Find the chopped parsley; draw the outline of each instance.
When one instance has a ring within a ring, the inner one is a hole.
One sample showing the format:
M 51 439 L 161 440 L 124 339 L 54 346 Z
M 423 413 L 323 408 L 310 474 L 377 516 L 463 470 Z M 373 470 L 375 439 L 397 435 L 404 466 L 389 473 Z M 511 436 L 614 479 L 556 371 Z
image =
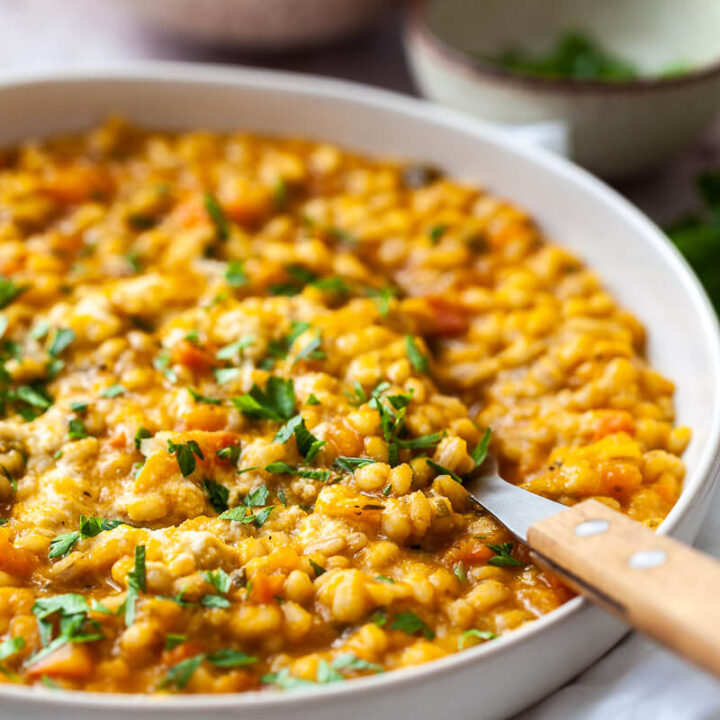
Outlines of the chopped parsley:
M 446 475 L 450 476 L 453 480 L 461 484 L 463 483 L 463 478 L 456 473 L 441 465 L 431 459 L 426 459 L 427 464 L 435 470 L 438 475 Z
M 215 368 L 213 371 L 215 378 L 218 384 L 223 385 L 237 378 L 242 372 L 241 368 Z
M 102 392 L 101 396 L 105 398 L 115 398 L 119 396 L 125 394 L 126 390 L 122 385 L 118 384 L 113 384 Z
M 273 510 L 274 506 L 265 507 L 254 514 L 245 505 L 241 505 L 226 511 L 218 517 L 221 519 L 237 522 L 244 524 L 254 524 L 260 528 L 266 521 Z
M 308 560 L 315 574 L 315 577 L 319 577 L 326 572 L 326 569 L 321 566 L 317 563 L 311 559 Z
M 511 555 L 513 548 L 513 542 L 506 542 L 499 544 L 487 544 L 487 547 L 495 553 L 497 553 L 488 560 L 488 564 L 498 567 L 522 567 L 525 563 L 515 558 Z
M 185 634 L 175 633 L 167 633 L 165 637 L 165 650 L 172 650 L 187 641 L 187 637 Z
M 482 438 L 471 452 L 471 456 L 475 464 L 475 469 L 483 463 L 487 456 L 491 435 L 491 429 L 487 428 Z
M 51 356 L 55 358 L 59 356 L 75 339 L 75 333 L 70 329 L 59 328 L 56 332 L 52 342 L 48 351 Z
M 136 450 L 140 451 L 142 440 L 152 438 L 152 434 L 146 427 L 140 426 L 136 432 L 134 438 L 134 442 Z
M 11 280 L 0 276 L 0 309 L 4 309 L 6 307 L 28 288 L 27 287 L 18 285 Z
M 243 504 L 248 507 L 261 507 L 266 505 L 269 495 L 269 488 L 264 484 L 256 488 L 246 495 L 243 501 Z
M 464 631 L 458 641 L 458 649 L 463 650 L 466 646 L 467 640 L 471 638 L 477 638 L 484 641 L 497 638 L 497 635 L 489 631 L 484 631 L 474 628 L 473 628 L 466 631 Z
M 298 352 L 292 364 L 294 365 L 299 362 L 319 359 L 323 359 L 326 357 L 326 353 L 319 349 L 322 344 L 322 338 L 320 332 L 317 331 L 316 335 Z
M 230 360 L 238 357 L 243 349 L 253 344 L 255 338 L 247 337 L 226 345 L 218 350 L 215 357 L 222 360 Z
M 448 226 L 444 224 L 437 224 L 431 228 L 428 232 L 428 236 L 433 244 L 438 244 L 440 240 L 447 230 Z
M 248 280 L 247 275 L 245 274 L 243 262 L 238 260 L 231 260 L 227 265 L 224 275 L 226 281 L 232 288 L 238 288 L 247 284 Z
M 413 368 L 418 372 L 426 374 L 429 372 L 429 364 L 427 355 L 423 354 L 418 347 L 414 338 L 409 334 L 404 337 L 407 354 Z
M 146 592 L 146 550 L 144 545 L 136 545 L 134 553 L 134 568 L 127 574 L 127 590 L 125 604 L 124 618 L 127 626 L 131 625 L 134 621 L 136 606 L 136 602 L 140 592 Z
M 398 613 L 393 621 L 389 624 L 390 629 L 399 630 L 409 635 L 413 635 L 421 631 L 426 639 L 430 640 L 434 638 L 435 634 L 432 630 L 422 619 L 412 612 L 408 611 Z
M 215 197 L 208 192 L 204 194 L 204 206 L 207 214 L 215 227 L 216 239 L 222 242 L 226 241 L 229 237 L 229 222 L 224 211 Z
M 196 457 L 205 460 L 204 456 L 197 442 L 192 439 L 186 443 L 174 443 L 168 439 L 168 454 L 175 454 L 177 462 L 183 477 L 189 476 L 196 468 Z
M 111 530 L 123 524 L 123 521 L 112 519 L 103 519 L 96 517 L 87 517 L 81 514 L 80 519 L 80 530 L 62 534 L 58 536 L 51 541 L 48 557 L 51 558 L 64 557 L 70 552 L 81 539 L 91 538 L 97 536 L 101 532 Z
M 202 482 L 201 486 L 207 497 L 210 504 L 217 513 L 222 513 L 228 509 L 229 491 L 227 487 L 213 480 L 205 478 Z
M 376 463 L 378 461 L 368 458 L 352 457 L 344 456 L 340 456 L 335 459 L 334 464 L 340 469 L 350 473 L 354 472 L 355 469 L 363 467 L 367 465 Z
M 373 299 L 377 306 L 381 316 L 386 317 L 389 313 L 391 299 L 397 296 L 398 292 L 395 288 L 387 286 L 379 289 L 372 288 L 367 291 L 368 293 Z
M 241 447 L 239 443 L 237 444 L 232 444 L 222 448 L 216 452 L 216 456 L 221 459 L 230 461 L 234 465 L 236 466 L 241 454 Z
M 285 443 L 294 435 L 299 453 L 309 462 L 313 460 L 317 453 L 327 442 L 316 438 L 307 428 L 304 420 L 301 415 L 296 415 L 287 422 L 278 432 L 274 438 L 275 442 Z
M 170 383 L 176 383 L 178 379 L 177 374 L 170 366 L 171 360 L 169 353 L 165 350 L 164 350 L 156 356 L 153 361 L 153 367 L 165 377 Z
M 266 466 L 265 471 L 276 474 L 287 474 L 296 475 L 304 478 L 316 480 L 324 483 L 329 480 L 331 474 L 329 470 L 307 470 L 298 468 L 290 465 L 282 461 L 277 461 Z
M 72 441 L 83 439 L 89 437 L 89 436 L 82 418 L 73 418 L 69 420 L 68 427 L 68 438 Z
M 296 401 L 293 383 L 292 379 L 285 379 L 275 376 L 270 376 L 264 391 L 255 383 L 249 393 L 232 399 L 233 405 L 245 415 L 253 419 L 267 419 L 281 422 L 290 420 L 293 415 Z
M 316 405 L 320 405 L 321 403 L 320 402 L 314 393 L 311 393 L 305 402 L 306 405 L 310 405 L 311 406 Z
M 200 393 L 191 387 L 186 387 L 188 392 L 196 402 L 200 402 L 206 404 L 219 405 L 223 402 L 221 399 L 204 395 Z
M 208 583 L 220 594 L 226 594 L 229 590 L 231 586 L 231 578 L 221 567 L 216 570 L 210 571 L 204 571 L 202 574 Z

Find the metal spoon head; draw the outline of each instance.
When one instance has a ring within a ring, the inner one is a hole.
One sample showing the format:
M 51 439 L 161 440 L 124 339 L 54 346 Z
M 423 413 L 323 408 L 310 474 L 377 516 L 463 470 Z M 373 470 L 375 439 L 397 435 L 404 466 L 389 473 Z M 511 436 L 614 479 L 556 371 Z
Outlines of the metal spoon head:
M 502 479 L 498 473 L 497 460 L 489 454 L 483 463 L 464 484 L 474 502 L 494 516 L 520 540 L 526 542 L 528 530 L 532 524 L 564 510 L 566 506 L 520 488 Z

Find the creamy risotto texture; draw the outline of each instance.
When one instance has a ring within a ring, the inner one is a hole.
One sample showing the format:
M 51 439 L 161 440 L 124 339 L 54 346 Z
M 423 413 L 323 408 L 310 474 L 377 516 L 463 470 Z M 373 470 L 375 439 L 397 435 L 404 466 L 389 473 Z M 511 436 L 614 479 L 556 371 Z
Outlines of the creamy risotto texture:
M 150 693 L 222 693 L 318 686 L 422 663 L 492 640 L 561 605 L 572 593 L 538 566 L 497 521 L 472 509 L 462 482 L 491 450 L 508 480 L 568 505 L 591 496 L 654 528 L 670 510 L 680 491 L 688 429 L 673 427 L 673 384 L 646 364 L 643 327 L 606 293 L 598 279 L 571 254 L 547 242 L 530 218 L 507 202 L 423 166 L 360 158 L 327 144 L 232 134 L 150 132 L 113 120 L 83 136 L 34 142 L 0 151 L 0 662 L 0 681 L 99 691 Z M 493 168 L 477 169 L 491 186 Z

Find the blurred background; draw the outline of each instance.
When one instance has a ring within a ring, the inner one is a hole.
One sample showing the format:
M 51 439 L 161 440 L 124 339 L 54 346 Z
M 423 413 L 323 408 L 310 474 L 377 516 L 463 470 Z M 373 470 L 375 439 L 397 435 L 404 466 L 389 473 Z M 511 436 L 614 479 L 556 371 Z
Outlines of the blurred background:
M 449 23 L 471 28 L 482 43 L 487 17 L 498 17 L 499 28 L 489 27 L 493 39 L 514 28 L 506 42 L 517 42 L 518 17 L 525 6 L 541 7 L 542 15 L 563 23 L 563 13 L 579 8 L 580 18 L 591 16 L 611 45 L 619 43 L 631 57 L 635 46 L 649 43 L 638 29 L 637 18 L 625 18 L 627 6 L 638 6 L 638 1 L 548 0 L 539 3 L 511 0 L 490 3 L 479 0 L 445 0 L 411 3 L 414 13 L 398 0 L 201 0 L 0 0 L 0 66 L 5 72 L 106 65 L 131 60 L 154 59 L 196 61 L 270 68 L 331 76 L 374 85 L 409 94 L 421 95 L 421 88 L 435 98 L 457 107 L 473 91 L 481 97 L 475 114 L 502 119 L 503 107 L 482 107 L 482 100 L 490 94 L 482 78 L 473 78 L 473 86 L 453 89 L 456 95 L 445 96 L 454 79 L 467 74 L 466 69 L 451 65 L 440 78 L 414 79 L 407 56 L 414 56 L 415 73 L 433 50 L 418 46 L 417 36 L 431 34 L 435 29 L 425 15 L 441 27 Z M 610 181 L 664 227 L 700 203 L 694 183 L 701 169 L 720 165 L 720 124 L 690 129 L 694 134 L 666 159 L 627 179 L 622 172 L 611 174 Z M 694 6 L 705 31 L 718 29 L 708 21 L 708 5 L 716 18 L 720 2 L 697 0 L 668 4 L 683 9 L 683 23 L 667 22 L 665 0 L 648 0 L 654 11 L 645 15 L 659 19 L 660 28 L 649 27 L 650 53 L 659 45 L 672 47 L 673 38 L 652 35 L 677 27 L 692 48 L 702 45 L 691 31 Z M 620 18 L 619 26 L 635 33 L 617 38 L 607 29 L 607 17 L 594 18 L 597 7 L 610 8 L 609 15 Z M 666 64 L 689 62 L 685 46 L 661 60 Z M 601 96 L 587 112 L 596 119 L 607 113 L 607 102 Z M 650 107 L 651 118 L 659 127 L 668 125 L 667 111 Z M 562 42 L 561 24 L 542 33 L 549 43 Z M 632 127 L 609 128 L 611 142 L 633 134 Z M 405 51 L 410 15 L 415 15 L 416 38 Z M 537 108 L 520 96 L 520 110 L 534 120 Z M 720 54 L 720 34 L 710 38 L 710 53 Z M 528 29 L 537 37 L 538 16 L 527 18 Z M 467 17 L 484 5 L 494 6 L 480 18 Z M 624 110 L 631 117 L 620 122 L 639 122 L 636 107 Z M 673 103 L 687 113 L 688 102 L 682 97 Z M 553 107 L 539 112 L 561 114 L 568 109 Z M 578 96 L 566 99 L 571 108 L 578 105 Z M 711 89 L 720 102 L 719 85 Z M 576 28 L 577 16 L 569 24 Z M 649 5 L 642 0 L 641 11 Z M 636 132 L 638 139 L 648 133 Z

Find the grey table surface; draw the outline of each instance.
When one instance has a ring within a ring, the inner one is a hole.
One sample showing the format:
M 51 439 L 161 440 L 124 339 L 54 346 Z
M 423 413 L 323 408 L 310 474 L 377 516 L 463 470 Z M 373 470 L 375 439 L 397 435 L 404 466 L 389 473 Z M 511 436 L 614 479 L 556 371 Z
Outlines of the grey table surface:
M 47 69 L 62 67 L 89 67 L 135 59 L 188 60 L 272 68 L 325 75 L 381 86 L 401 93 L 416 94 L 403 53 L 401 40 L 402 12 L 393 12 L 368 32 L 328 47 L 301 53 L 261 57 L 233 51 L 194 47 L 162 35 L 139 23 L 122 1 L 114 0 L 0 0 L 0 71 Z M 645 639 L 632 633 L 594 666 L 532 708 L 519 715 L 516 720 L 574 719 L 661 720 L 720 718 L 720 683 Z M 646 177 L 621 184 L 617 189 L 662 225 L 694 204 L 693 179 L 700 168 L 720 165 L 720 123 L 681 156 Z M 714 501 L 695 545 L 720 558 L 720 497 Z

